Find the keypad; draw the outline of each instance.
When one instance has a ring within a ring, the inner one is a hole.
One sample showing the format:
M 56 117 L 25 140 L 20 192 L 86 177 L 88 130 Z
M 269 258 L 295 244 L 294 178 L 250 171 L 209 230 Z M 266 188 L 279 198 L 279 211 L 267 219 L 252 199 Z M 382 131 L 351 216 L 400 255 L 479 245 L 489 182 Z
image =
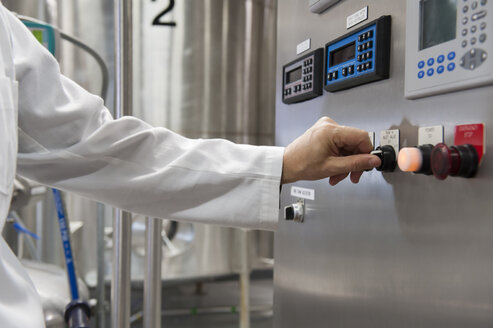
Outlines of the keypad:
M 376 42 L 374 29 L 370 28 L 370 30 L 365 30 L 358 33 L 355 37 L 356 48 L 355 58 L 352 63 L 349 61 L 341 64 L 333 68 L 333 69 L 329 67 L 330 70 L 327 74 L 327 82 L 333 82 L 337 80 L 349 78 L 355 75 L 361 74 L 373 69 L 374 65 L 375 49 L 375 44 Z

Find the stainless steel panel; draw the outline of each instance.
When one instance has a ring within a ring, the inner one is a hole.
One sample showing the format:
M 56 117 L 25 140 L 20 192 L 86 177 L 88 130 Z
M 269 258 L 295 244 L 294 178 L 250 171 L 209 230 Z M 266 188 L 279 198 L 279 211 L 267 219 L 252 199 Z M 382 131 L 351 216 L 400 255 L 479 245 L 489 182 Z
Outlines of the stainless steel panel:
M 365 173 L 359 186 L 346 181 L 332 188 L 327 181 L 301 182 L 295 185 L 315 189 L 315 201 L 306 201 L 305 223 L 281 222 L 275 240 L 275 328 L 322 327 L 400 327 L 424 328 L 439 327 L 491 327 L 493 323 L 493 207 L 492 196 L 493 164 L 488 154 L 474 179 L 449 178 L 443 182 L 430 177 L 399 172 L 382 174 L 376 171 Z M 345 125 L 350 125 L 379 133 L 382 129 L 397 128 L 401 130 L 401 146 L 416 145 L 419 126 L 444 124 L 446 143 L 452 144 L 454 124 L 484 122 L 488 131 L 493 124 L 493 87 L 485 87 L 415 100 L 404 99 L 405 0 L 343 1 L 320 15 L 311 14 L 306 1 L 284 0 L 278 7 L 278 31 L 276 129 L 276 144 L 286 145 L 309 127 L 320 117 L 326 115 Z M 281 66 L 295 58 L 296 44 L 311 37 L 313 50 L 346 33 L 346 17 L 369 4 L 369 21 L 387 13 L 392 15 L 392 38 L 390 79 L 335 93 L 327 93 L 310 101 L 287 106 L 281 102 Z M 290 185 L 283 187 L 282 207 L 296 200 L 289 195 Z M 492 153 L 493 135 L 487 131 L 487 153 Z

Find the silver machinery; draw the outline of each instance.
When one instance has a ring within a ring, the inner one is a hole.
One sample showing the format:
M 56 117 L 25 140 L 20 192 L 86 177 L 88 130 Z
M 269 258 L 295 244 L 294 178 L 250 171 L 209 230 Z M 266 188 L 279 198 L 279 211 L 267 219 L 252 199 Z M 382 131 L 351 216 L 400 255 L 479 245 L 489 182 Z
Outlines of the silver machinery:
M 493 98 L 493 0 L 382 0 L 376 1 L 342 0 L 320 13 L 312 13 L 309 6 L 316 1 L 284 0 L 278 9 L 276 120 L 276 144 L 286 146 L 322 116 L 329 116 L 342 125 L 354 126 L 368 131 L 380 155 L 393 155 L 405 171 L 406 151 L 398 153 L 402 148 L 431 145 L 434 151 L 412 148 L 418 153 L 422 152 L 423 174 L 403 172 L 388 156 L 386 168 L 365 173 L 357 186 L 346 180 L 333 188 L 326 180 L 297 182 L 283 187 L 281 205 L 287 211 L 280 214 L 280 225 L 275 237 L 274 304 L 274 328 L 321 327 L 408 327 L 412 328 L 461 327 L 476 328 L 493 326 L 493 224 L 492 153 Z M 320 48 L 324 50 L 322 67 L 312 73 L 314 66 L 309 59 Z M 390 19 L 389 31 L 375 23 L 387 15 Z M 458 151 L 461 155 L 460 172 L 451 168 Z M 324 88 L 323 92 L 314 92 L 315 74 Z M 463 152 L 466 141 L 475 144 L 470 156 Z

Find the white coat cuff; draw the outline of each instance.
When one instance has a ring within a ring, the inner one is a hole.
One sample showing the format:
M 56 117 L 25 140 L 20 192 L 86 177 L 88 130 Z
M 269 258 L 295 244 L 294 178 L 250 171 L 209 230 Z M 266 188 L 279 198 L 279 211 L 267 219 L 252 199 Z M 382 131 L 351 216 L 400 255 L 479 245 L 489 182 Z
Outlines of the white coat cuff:
M 279 215 L 280 193 L 283 159 L 284 147 L 275 147 L 261 146 L 266 149 L 266 160 L 265 158 L 266 174 L 271 178 L 264 181 L 262 188 L 262 196 L 260 202 L 260 230 L 270 230 L 274 231 L 277 230 Z

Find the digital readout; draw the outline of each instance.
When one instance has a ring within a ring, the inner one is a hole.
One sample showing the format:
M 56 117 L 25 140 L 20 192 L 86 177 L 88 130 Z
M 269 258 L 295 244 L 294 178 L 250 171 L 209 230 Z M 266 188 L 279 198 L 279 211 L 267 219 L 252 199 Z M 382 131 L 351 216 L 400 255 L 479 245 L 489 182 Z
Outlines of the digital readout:
M 329 65 L 331 66 L 335 66 L 342 63 L 355 58 L 355 42 L 346 45 L 340 48 L 335 50 L 330 53 L 330 60 Z
M 302 70 L 301 66 L 297 68 L 288 72 L 286 75 L 286 84 L 288 84 L 301 79 L 302 74 Z

